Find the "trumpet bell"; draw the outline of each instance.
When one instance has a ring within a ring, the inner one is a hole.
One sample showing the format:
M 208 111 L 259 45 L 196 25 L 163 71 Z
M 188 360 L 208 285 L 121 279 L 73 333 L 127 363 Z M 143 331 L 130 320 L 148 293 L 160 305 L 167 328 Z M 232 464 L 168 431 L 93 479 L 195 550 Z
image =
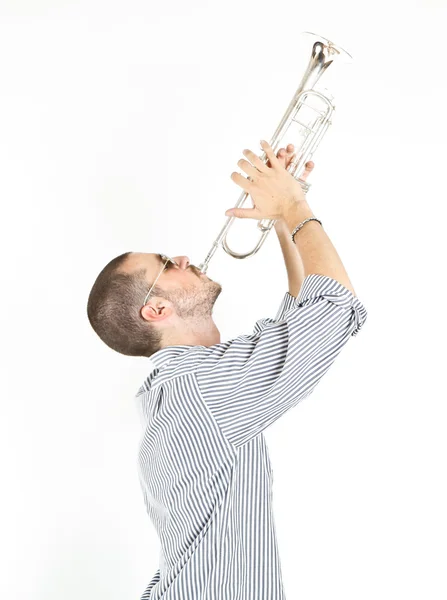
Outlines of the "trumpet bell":
M 323 43 L 328 49 L 329 52 L 337 54 L 337 62 L 340 61 L 346 64 L 352 64 L 353 60 L 354 60 L 351 54 L 338 45 L 326 38 L 317 34 L 310 32 L 303 32 L 299 35 L 305 44 L 306 42 L 309 46 L 312 43 L 319 42 Z

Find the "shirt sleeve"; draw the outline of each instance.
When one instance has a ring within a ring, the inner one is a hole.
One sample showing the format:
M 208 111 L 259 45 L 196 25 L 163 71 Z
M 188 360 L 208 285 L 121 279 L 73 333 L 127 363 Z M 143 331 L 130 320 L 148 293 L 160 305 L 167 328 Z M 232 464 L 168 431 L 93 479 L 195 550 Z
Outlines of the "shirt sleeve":
M 351 336 L 357 335 L 367 319 L 367 309 L 353 293 L 336 280 L 319 274 L 311 274 L 306 277 L 297 298 L 286 296 L 278 312 L 279 320 L 266 323 L 258 322 L 253 335 L 242 335 L 225 343 L 208 347 L 206 356 L 196 370 L 197 383 L 205 402 L 227 439 L 236 447 L 247 443 L 311 393 L 327 371 Z
M 286 292 L 283 298 L 276 315 L 275 319 L 269 318 L 264 318 L 257 321 L 254 327 L 253 335 L 259 335 L 264 328 L 269 324 L 276 322 L 279 320 L 283 319 L 285 314 L 289 309 L 293 307 L 296 301 L 296 297 L 292 296 L 289 292 Z

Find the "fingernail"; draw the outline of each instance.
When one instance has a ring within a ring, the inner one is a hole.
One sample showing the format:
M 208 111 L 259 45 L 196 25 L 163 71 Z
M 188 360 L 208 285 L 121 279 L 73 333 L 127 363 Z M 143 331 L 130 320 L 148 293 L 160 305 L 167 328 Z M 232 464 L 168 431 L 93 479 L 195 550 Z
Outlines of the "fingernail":
M 225 213 L 226 216 L 232 216 L 232 214 L 233 214 L 231 210 L 227 210 Z

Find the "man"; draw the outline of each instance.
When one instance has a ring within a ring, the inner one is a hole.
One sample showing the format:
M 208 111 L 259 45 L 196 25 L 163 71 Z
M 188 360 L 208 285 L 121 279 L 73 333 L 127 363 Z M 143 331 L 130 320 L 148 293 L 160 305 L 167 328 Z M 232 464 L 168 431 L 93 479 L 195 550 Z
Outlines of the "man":
M 123 354 L 149 356 L 156 366 L 135 395 L 144 430 L 138 456 L 140 481 L 147 510 L 159 537 L 161 547 L 159 567 L 140 600 L 281 600 L 285 599 L 272 510 L 272 470 L 263 431 L 312 392 L 351 336 L 356 335 L 368 317 L 365 307 L 356 296 L 339 256 L 319 221 L 315 218 L 297 181 L 286 169 L 293 155 L 293 145 L 279 151 L 276 157 L 268 143 L 261 143 L 269 160 L 266 165 L 252 151 L 243 151 L 248 159 L 237 162 L 248 176 L 232 173 L 233 181 L 252 196 L 253 209 L 231 209 L 237 218 L 278 219 L 275 225 L 287 268 L 289 286 L 275 319 L 258 320 L 252 333 L 223 343 L 210 313 L 222 287 L 190 264 L 186 255 L 172 259 L 156 254 L 128 253 L 111 262 L 96 280 L 89 298 L 88 314 L 95 331 L 111 347 Z M 307 163 L 303 179 L 313 170 L 313 163 Z M 292 241 L 291 234 L 301 224 Z

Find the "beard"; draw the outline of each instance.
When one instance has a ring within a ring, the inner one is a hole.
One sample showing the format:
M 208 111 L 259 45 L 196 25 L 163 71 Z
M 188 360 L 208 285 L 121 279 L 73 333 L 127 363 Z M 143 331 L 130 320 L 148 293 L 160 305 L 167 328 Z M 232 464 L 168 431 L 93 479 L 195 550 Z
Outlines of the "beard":
M 222 290 L 222 286 L 218 283 L 208 278 L 203 277 L 200 281 L 200 285 L 192 285 L 175 290 L 165 291 L 162 295 L 172 303 L 178 316 L 186 321 L 193 321 L 207 319 L 211 318 L 213 307 Z M 196 274 L 200 274 L 200 270 L 195 270 Z

